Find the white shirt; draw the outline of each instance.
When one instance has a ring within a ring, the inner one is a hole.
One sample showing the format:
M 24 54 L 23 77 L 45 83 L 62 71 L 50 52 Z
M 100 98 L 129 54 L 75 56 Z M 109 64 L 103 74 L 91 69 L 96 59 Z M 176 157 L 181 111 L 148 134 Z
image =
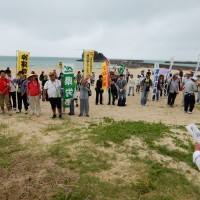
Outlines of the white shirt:
M 16 87 L 14 83 L 10 82 L 10 92 L 15 92 L 16 91 Z M 7 78 L 11 81 L 13 81 L 13 79 L 15 79 L 11 74 L 11 77 L 7 77 L 9 76 L 5 77 Z
M 48 96 L 50 98 L 54 98 L 61 97 L 60 93 L 61 87 L 61 83 L 60 81 L 56 79 L 56 80 L 52 82 L 53 81 L 49 80 L 45 83 L 44 88 L 45 89 L 47 90 Z
M 200 171 L 200 151 L 195 151 L 193 154 L 193 161 L 197 166 Z
M 134 79 L 134 78 L 129 77 L 129 82 L 128 80 L 129 87 L 134 87 L 135 82 Z

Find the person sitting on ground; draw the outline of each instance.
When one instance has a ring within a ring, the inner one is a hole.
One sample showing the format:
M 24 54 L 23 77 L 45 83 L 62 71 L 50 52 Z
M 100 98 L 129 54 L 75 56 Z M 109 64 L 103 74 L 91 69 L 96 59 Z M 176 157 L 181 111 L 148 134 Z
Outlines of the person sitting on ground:
M 46 94 L 48 93 L 49 101 L 50 102 L 53 114 L 52 119 L 53 117 L 53 119 L 57 117 L 56 112 L 56 108 L 57 108 L 60 120 L 62 118 L 61 103 L 61 83 L 60 81 L 56 79 L 56 76 L 54 72 L 50 72 L 49 75 L 50 80 L 47 81 L 44 86 L 43 96 L 43 100 L 44 102 L 46 98 Z
M 6 78 L 6 72 L 3 70 L 1 70 L 0 73 L 0 105 L 1 109 L 0 113 L 3 114 L 4 112 L 4 104 L 5 104 L 8 110 L 9 115 L 11 115 L 11 108 L 9 98 L 10 84 L 10 80 Z

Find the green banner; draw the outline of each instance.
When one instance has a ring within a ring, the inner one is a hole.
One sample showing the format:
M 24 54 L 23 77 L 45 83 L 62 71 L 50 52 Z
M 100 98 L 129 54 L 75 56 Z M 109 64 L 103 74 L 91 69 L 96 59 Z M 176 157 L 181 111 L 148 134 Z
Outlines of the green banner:
M 63 89 L 64 107 L 66 108 L 70 106 L 70 100 L 73 98 L 75 89 L 74 72 L 74 68 L 70 66 L 66 66 L 64 65 L 63 80 L 62 79 L 63 85 Z
M 120 68 L 118 68 L 118 73 L 119 75 L 124 73 L 124 71 L 126 68 L 126 66 L 124 65 L 120 65 Z

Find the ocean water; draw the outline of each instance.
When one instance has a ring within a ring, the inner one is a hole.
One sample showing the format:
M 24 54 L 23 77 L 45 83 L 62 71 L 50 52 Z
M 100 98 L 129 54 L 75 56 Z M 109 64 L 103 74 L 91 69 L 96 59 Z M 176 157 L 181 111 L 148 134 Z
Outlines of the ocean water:
M 38 68 L 56 68 L 59 62 L 62 62 L 66 64 L 73 65 L 77 68 L 79 69 L 83 68 L 83 62 L 77 61 L 76 60 L 81 58 L 75 58 L 57 57 L 30 57 L 30 65 L 29 65 L 31 69 Z M 0 56 L 0 69 L 5 69 L 8 67 L 12 68 L 16 68 L 16 63 L 17 61 L 15 56 Z M 161 60 L 144 60 L 144 63 L 151 63 L 166 64 L 165 61 Z M 101 67 L 101 63 L 97 62 L 94 63 L 95 68 L 99 68 Z M 181 67 L 182 66 L 186 66 L 186 64 L 175 64 Z M 196 65 L 190 64 L 191 68 L 196 67 Z M 112 66 L 114 66 L 113 64 Z

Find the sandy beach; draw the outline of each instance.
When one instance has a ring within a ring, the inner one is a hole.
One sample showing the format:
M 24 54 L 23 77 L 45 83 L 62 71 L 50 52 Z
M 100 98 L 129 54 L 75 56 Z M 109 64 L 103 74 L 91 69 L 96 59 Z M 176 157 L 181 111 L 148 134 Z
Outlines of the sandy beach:
M 103 101 L 104 105 L 95 105 L 95 89 L 94 91 L 95 86 L 91 86 L 92 91 L 92 95 L 89 99 L 90 111 L 90 118 L 82 117 L 78 117 L 79 112 L 79 108 L 75 108 L 75 116 L 70 117 L 74 122 L 79 122 L 83 123 L 87 121 L 98 121 L 106 117 L 112 118 L 115 120 L 131 120 L 138 121 L 140 120 L 150 122 L 161 122 L 166 124 L 181 125 L 187 125 L 191 123 L 199 123 L 198 117 L 200 113 L 200 105 L 196 104 L 192 115 L 184 114 L 182 105 L 181 100 L 182 102 L 182 92 L 179 93 L 175 101 L 175 106 L 172 108 L 167 107 L 166 102 L 167 104 L 167 97 L 161 97 L 159 101 L 151 101 L 152 94 L 150 91 L 149 97 L 149 101 L 145 107 L 140 106 L 140 101 L 141 93 L 135 93 L 135 96 L 127 96 L 127 107 L 119 107 L 116 105 L 107 105 L 108 101 L 108 91 L 104 91 L 103 97 Z M 50 117 L 52 115 L 49 102 L 41 102 L 41 110 L 42 114 L 38 120 L 40 121 L 47 120 L 51 120 Z M 34 70 L 36 74 L 40 75 L 41 71 L 43 71 L 47 74 L 54 69 L 51 68 L 39 69 L 30 68 L 29 72 L 30 71 Z M 140 74 L 140 71 L 143 70 L 147 71 L 147 69 L 141 68 L 136 69 L 129 69 L 129 72 L 134 75 L 135 82 L 138 74 Z M 101 69 L 95 69 L 96 80 L 101 73 Z M 12 118 L 18 117 L 14 112 Z M 75 75 L 79 69 L 75 69 Z M 63 118 L 69 117 L 68 114 Z M 60 69 L 56 69 L 58 73 Z M 177 71 L 173 71 L 173 73 L 177 73 Z M 66 109 L 66 113 L 68 113 L 68 109 Z M 151 78 L 153 79 L 153 75 Z M 26 126 L 26 124 L 23 125 Z

